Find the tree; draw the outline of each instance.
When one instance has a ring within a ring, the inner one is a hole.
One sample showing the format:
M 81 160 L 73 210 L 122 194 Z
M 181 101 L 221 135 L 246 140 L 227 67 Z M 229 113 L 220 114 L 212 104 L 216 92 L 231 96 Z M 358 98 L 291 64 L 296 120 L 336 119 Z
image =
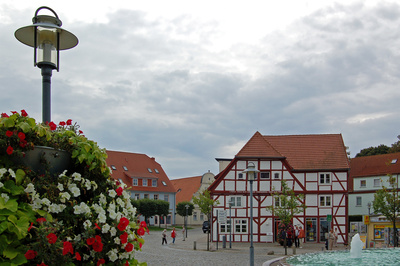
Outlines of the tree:
M 141 199 L 137 200 L 139 204 L 138 213 L 144 216 L 145 217 L 145 221 L 148 222 L 148 218 L 155 215 L 157 211 L 157 205 L 155 201 L 154 200 L 148 199 L 144 198 L 146 199 Z
M 199 193 L 198 196 L 193 196 L 193 203 L 197 205 L 200 209 L 202 213 L 204 213 L 207 217 L 208 221 L 210 221 L 210 227 L 211 225 L 210 217 L 212 210 L 213 206 L 220 203 L 212 198 L 209 190 L 205 190 L 203 193 Z M 207 250 L 209 250 L 209 246 L 210 230 L 207 234 Z
M 193 214 L 194 204 L 188 201 L 184 201 L 179 203 L 176 205 L 176 210 L 178 215 L 185 217 L 186 215 L 186 205 L 189 205 L 187 212 L 187 215 L 190 216 Z
M 389 153 L 393 153 L 400 152 L 400 135 L 397 136 L 398 140 L 398 141 L 393 144 L 392 145 L 389 151 Z
M 266 207 L 268 211 L 272 212 L 275 216 L 279 217 L 281 225 L 280 224 L 280 229 L 286 231 L 292 227 L 292 220 L 295 215 L 302 213 L 306 209 L 306 205 L 301 202 L 304 202 L 304 194 L 296 194 L 287 184 L 285 180 L 281 180 L 281 191 L 274 192 L 272 195 L 275 203 L 270 206 Z M 286 234 L 284 238 L 285 255 L 287 255 Z
M 400 199 L 398 193 L 398 182 L 397 178 L 391 175 L 388 175 L 389 179 L 388 180 L 390 188 L 383 186 L 383 188 L 379 190 L 375 193 L 374 198 L 373 205 L 374 213 L 380 213 L 385 216 L 388 220 L 392 222 L 394 231 L 394 246 L 397 247 L 398 245 L 398 241 L 396 223 L 397 217 L 400 211 Z
M 162 200 L 154 200 L 156 204 L 156 210 L 155 215 L 164 216 L 164 217 L 168 216 L 169 212 L 169 202 Z M 159 228 L 161 225 L 161 223 L 159 223 Z
M 368 156 L 376 155 L 385 154 L 389 153 L 389 149 L 391 149 L 387 146 L 382 144 L 377 147 L 371 147 L 363 149 L 357 154 L 356 155 L 355 157 L 359 157 Z

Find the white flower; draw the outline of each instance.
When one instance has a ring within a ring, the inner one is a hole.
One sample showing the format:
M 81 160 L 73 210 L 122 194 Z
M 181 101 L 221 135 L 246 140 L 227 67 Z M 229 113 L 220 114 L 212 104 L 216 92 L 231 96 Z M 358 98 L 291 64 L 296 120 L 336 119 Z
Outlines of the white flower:
M 85 186 L 87 189 L 88 190 L 92 189 L 91 188 L 91 184 L 90 180 L 86 180 L 85 182 Z
M 8 171 L 13 178 L 17 177 L 16 176 L 15 173 L 12 169 L 8 169 Z
M 107 203 L 106 197 L 101 193 L 100 196 L 99 201 L 102 205 L 106 205 Z
M 115 249 L 111 249 L 113 250 L 110 250 L 107 254 L 110 260 L 111 261 L 113 262 L 118 259 L 118 251 Z M 119 241 L 119 238 L 118 239 Z
M 70 194 L 67 192 L 62 192 L 58 195 L 60 195 L 60 201 L 63 203 L 65 203 L 65 201 L 70 199 Z
M 125 204 L 121 198 L 119 198 L 121 197 L 117 198 L 116 202 L 118 203 L 120 207 L 124 208 L 125 206 Z
M 95 181 L 91 181 L 91 183 L 94 191 L 95 190 L 99 187 L 98 186 Z
M 77 197 L 81 195 L 79 188 L 75 185 L 77 184 L 70 184 L 68 187 L 68 188 L 75 198 L 76 197 Z
M 46 206 L 50 206 L 51 203 L 50 200 L 46 199 L 48 198 L 44 198 L 41 200 L 43 205 L 44 203 Z
M 7 169 L 3 168 L 1 168 L 0 171 L 0 178 L 4 176 L 3 175 L 7 172 Z
M 98 216 L 99 223 L 103 223 L 102 224 L 106 222 L 106 215 L 104 213 L 100 213 Z
M 115 190 L 109 190 L 108 192 L 110 193 L 108 193 L 110 197 L 114 198 L 117 194 Z
M 74 208 L 74 214 L 88 214 L 90 213 L 90 209 L 89 206 L 82 202 L 81 201 L 80 205 L 76 205 L 72 208 Z
M 34 193 L 35 191 L 34 185 L 31 183 L 29 183 L 25 189 L 24 191 L 27 193 Z
M 3 193 L 1 193 L 1 197 L 4 199 L 5 203 L 9 200 L 9 196 L 7 194 Z
M 65 190 L 64 189 L 63 184 L 58 183 L 57 188 L 61 191 Z
M 75 172 L 75 173 L 72 174 L 72 178 L 73 177 L 75 181 L 81 181 L 81 174 Z
M 119 237 L 115 237 L 114 239 L 114 243 L 118 245 L 120 245 L 121 244 L 120 239 Z
M 83 225 L 84 225 L 84 228 L 87 229 L 91 228 L 92 224 L 90 220 L 86 220 Z
M 103 234 L 107 233 L 110 229 L 111 228 L 109 224 L 104 224 L 102 227 L 102 232 Z
M 90 256 L 86 254 L 83 254 L 83 260 L 89 260 Z
M 117 215 L 118 214 L 114 212 L 116 211 L 109 211 L 109 217 L 112 219 L 116 219 Z
M 111 236 L 115 236 L 117 232 L 115 227 L 113 227 L 109 230 L 111 235 Z
M 67 170 L 64 170 L 63 173 L 62 173 L 58 176 L 61 178 L 66 176 Z
M 0 188 L 4 186 L 4 185 L 1 181 L 0 184 Z
M 74 241 L 77 242 L 81 241 L 81 235 L 79 234 L 75 236 Z

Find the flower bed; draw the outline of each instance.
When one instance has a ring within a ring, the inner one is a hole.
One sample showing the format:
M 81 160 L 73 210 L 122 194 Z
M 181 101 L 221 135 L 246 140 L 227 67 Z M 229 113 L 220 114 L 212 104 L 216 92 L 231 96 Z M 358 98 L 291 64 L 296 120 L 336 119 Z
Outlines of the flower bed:
M 105 162 L 107 156 L 105 150 L 99 148 L 95 142 L 88 140 L 72 121 L 60 122 L 58 126 L 52 122 L 47 125 L 39 124 L 22 109 L 21 113 L 14 112 L 10 115 L 3 113 L 0 119 L 0 265 L 19 265 L 23 264 L 36 265 L 146 265 L 134 259 L 135 250 L 140 250 L 144 241 L 142 237 L 147 226 L 144 222 L 136 223 L 136 208 L 132 207 L 130 195 L 124 190 L 124 186 L 111 178 L 110 171 Z M 46 169 L 43 173 L 36 172 L 18 160 L 26 156 L 27 152 L 36 146 L 46 146 L 67 151 L 71 156 L 71 166 L 60 173 L 54 174 L 48 171 L 49 167 L 46 161 L 41 162 Z

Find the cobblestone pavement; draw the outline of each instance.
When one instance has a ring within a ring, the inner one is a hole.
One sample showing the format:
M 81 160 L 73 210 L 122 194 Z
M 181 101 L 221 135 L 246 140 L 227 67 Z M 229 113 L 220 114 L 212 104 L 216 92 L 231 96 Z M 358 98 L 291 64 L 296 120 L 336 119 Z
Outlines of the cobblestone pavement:
M 179 231 L 174 245 L 172 242 L 172 237 L 167 237 L 168 245 L 161 245 L 161 231 L 150 232 L 150 235 L 145 234 L 145 242 L 141 252 L 136 252 L 135 258 L 142 262 L 147 262 L 148 266 L 159 265 L 205 265 L 209 266 L 218 265 L 249 265 L 249 243 L 232 243 L 232 249 L 229 248 L 229 241 L 226 245 L 226 248 L 222 248 L 222 243 L 218 243 L 218 251 L 215 243 L 210 243 L 211 251 L 207 251 L 207 236 L 201 230 L 201 228 L 196 228 L 188 231 L 188 237 L 186 241 L 182 241 L 182 236 Z M 275 243 L 254 243 L 254 265 L 268 265 L 267 261 L 275 260 L 279 258 L 285 257 L 285 251 L 283 247 Z M 319 243 L 313 244 L 303 244 L 303 249 L 296 249 L 295 253 L 300 254 L 314 252 L 322 252 L 324 244 Z M 287 252 L 288 256 L 293 254 L 293 249 L 288 247 Z M 346 248 L 342 245 L 336 249 L 344 249 Z M 267 252 L 274 252 L 274 255 L 268 255 Z M 196 250 L 194 250 L 194 241 L 196 241 Z M 168 229 L 168 235 L 170 235 L 170 229 Z

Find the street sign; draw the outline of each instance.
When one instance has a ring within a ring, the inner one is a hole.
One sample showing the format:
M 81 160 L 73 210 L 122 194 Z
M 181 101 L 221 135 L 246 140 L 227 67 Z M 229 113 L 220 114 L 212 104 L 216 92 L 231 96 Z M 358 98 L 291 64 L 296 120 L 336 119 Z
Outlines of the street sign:
M 327 222 L 332 222 L 332 215 L 327 215 Z
M 370 223 L 370 216 L 368 215 L 364 215 L 364 224 L 369 225 Z
M 225 210 L 218 210 L 218 222 L 221 223 L 226 223 L 227 221 L 227 211 Z

